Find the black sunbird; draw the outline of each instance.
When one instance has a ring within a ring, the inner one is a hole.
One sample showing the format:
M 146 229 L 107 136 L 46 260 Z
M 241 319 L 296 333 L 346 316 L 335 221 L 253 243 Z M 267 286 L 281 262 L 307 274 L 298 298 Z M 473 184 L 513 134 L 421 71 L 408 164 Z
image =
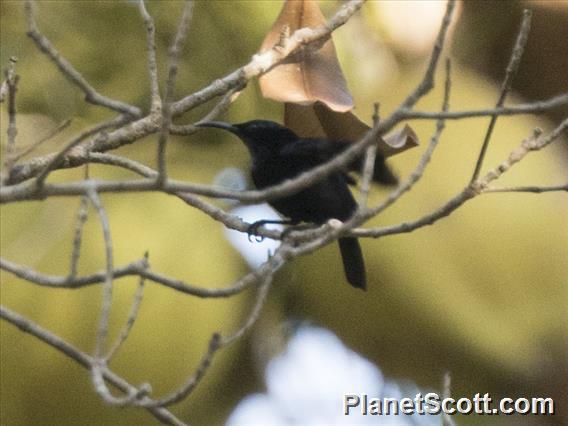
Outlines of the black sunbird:
M 197 127 L 211 127 L 223 129 L 232 133 L 241 139 L 248 149 L 252 159 L 251 173 L 253 182 L 259 190 L 281 183 L 328 161 L 349 147 L 349 142 L 332 140 L 323 138 L 301 138 L 290 129 L 275 122 L 264 120 L 254 120 L 239 124 L 232 124 L 214 121 L 198 123 Z M 347 185 L 356 182 L 344 171 L 338 171 L 330 174 L 324 179 L 292 195 L 270 200 L 269 204 L 289 220 L 285 223 L 295 223 L 305 222 L 320 225 L 333 218 L 343 221 L 347 220 L 356 212 L 357 204 Z M 338 240 L 347 281 L 355 288 L 366 289 L 366 276 L 363 256 L 358 240 L 353 237 L 343 237 Z M 385 163 L 384 158 L 377 154 L 373 177 L 376 182 L 389 185 L 395 184 L 397 180 Z M 348 166 L 350 170 L 361 171 L 362 157 Z

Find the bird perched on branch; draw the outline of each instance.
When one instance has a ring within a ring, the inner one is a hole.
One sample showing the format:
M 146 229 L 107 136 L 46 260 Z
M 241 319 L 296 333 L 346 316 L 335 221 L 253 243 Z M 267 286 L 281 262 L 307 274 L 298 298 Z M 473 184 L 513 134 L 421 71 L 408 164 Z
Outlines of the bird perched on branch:
M 232 133 L 241 139 L 248 149 L 252 159 L 252 179 L 257 189 L 263 189 L 283 182 L 326 162 L 350 147 L 349 142 L 317 138 L 301 138 L 288 128 L 275 122 L 263 120 L 255 120 L 239 124 L 232 124 L 221 122 L 200 122 L 197 127 L 211 127 L 223 129 Z M 293 224 L 307 222 L 321 225 L 333 218 L 346 221 L 356 212 L 357 204 L 347 185 L 356 183 L 345 171 L 337 171 L 330 174 L 325 178 L 293 194 L 270 200 L 269 204 L 289 220 L 280 223 Z M 366 277 L 363 256 L 358 240 L 353 237 L 342 237 L 338 239 L 347 281 L 355 288 L 366 289 Z M 396 178 L 386 165 L 382 156 L 377 155 L 374 169 L 373 180 L 385 184 L 396 184 Z M 349 165 L 348 169 L 360 171 L 362 163 L 361 157 Z M 270 221 L 261 221 L 253 225 L 255 230 L 259 224 L 274 223 Z

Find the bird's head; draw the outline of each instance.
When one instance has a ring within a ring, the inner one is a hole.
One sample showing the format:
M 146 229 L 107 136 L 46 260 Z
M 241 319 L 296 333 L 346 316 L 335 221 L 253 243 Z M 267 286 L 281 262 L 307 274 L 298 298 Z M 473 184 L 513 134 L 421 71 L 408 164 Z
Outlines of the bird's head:
M 223 129 L 232 133 L 239 137 L 254 154 L 259 150 L 271 150 L 281 146 L 295 141 L 298 137 L 292 130 L 276 122 L 265 120 L 254 120 L 238 124 L 233 124 L 222 122 L 213 121 L 198 123 L 196 127 L 210 127 Z

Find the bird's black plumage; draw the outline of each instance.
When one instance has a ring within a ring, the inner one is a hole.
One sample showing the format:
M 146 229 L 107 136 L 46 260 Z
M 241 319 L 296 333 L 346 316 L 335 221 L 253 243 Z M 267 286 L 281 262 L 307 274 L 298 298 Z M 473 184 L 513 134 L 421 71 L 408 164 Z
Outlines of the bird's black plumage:
M 286 127 L 272 121 L 255 120 L 239 124 L 231 124 L 219 122 L 207 122 L 197 125 L 201 127 L 215 127 L 229 131 L 239 137 L 246 144 L 252 159 L 252 179 L 258 190 L 283 182 L 326 162 L 349 147 L 347 142 L 316 138 L 302 138 Z M 346 222 L 356 210 L 357 205 L 348 187 L 354 180 L 342 170 L 329 175 L 324 179 L 294 194 L 268 201 L 278 212 L 295 223 L 304 222 L 322 224 L 333 218 Z M 339 238 L 339 244 L 347 280 L 354 287 L 363 289 L 367 286 L 363 255 L 357 239 L 352 237 Z M 382 157 L 377 156 L 373 179 L 384 184 L 396 183 L 396 178 L 386 166 Z M 350 169 L 360 170 L 362 160 L 360 159 L 350 165 Z

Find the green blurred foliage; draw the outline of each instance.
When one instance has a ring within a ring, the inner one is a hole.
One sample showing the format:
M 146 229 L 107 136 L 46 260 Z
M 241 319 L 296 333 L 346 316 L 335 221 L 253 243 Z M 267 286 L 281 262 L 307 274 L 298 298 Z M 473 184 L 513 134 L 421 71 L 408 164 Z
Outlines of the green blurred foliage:
M 388 374 L 438 389 L 444 371 L 452 371 L 456 391 L 467 396 L 476 392 L 511 395 L 517 392 L 553 392 L 546 380 L 566 365 L 568 257 L 566 253 L 568 200 L 565 194 L 487 194 L 467 203 L 462 209 L 431 227 L 405 235 L 363 241 L 369 276 L 369 293 L 355 292 L 344 283 L 335 245 L 293 263 L 278 275 L 276 289 L 253 338 L 221 353 L 194 395 L 173 410 L 191 424 L 220 424 L 239 398 L 259 386 L 254 353 L 270 350 L 271 339 L 258 339 L 287 318 L 307 318 L 333 330 L 349 345 L 378 364 Z M 247 271 L 241 257 L 224 240 L 222 226 L 176 199 L 162 194 L 102 195 L 110 219 L 116 266 L 138 259 L 148 249 L 152 269 L 203 287 L 226 286 Z M 62 53 L 102 94 L 147 108 L 149 102 L 146 63 L 146 32 L 134 2 L 57 1 L 37 3 L 38 27 Z M 158 395 L 181 383 L 197 364 L 213 331 L 233 331 L 251 307 L 251 293 L 225 300 L 199 300 L 148 282 L 137 324 L 111 366 L 133 384 L 149 381 Z M 13 425 L 42 424 L 153 424 L 154 420 L 144 411 L 104 407 L 92 389 L 87 373 L 63 356 L 2 321 L 1 423 Z M 8 56 L 18 56 L 17 71 L 21 76 L 18 104 L 19 145 L 26 146 L 46 134 L 55 124 L 72 117 L 72 125 L 39 151 L 54 151 L 79 130 L 111 115 L 102 109 L 84 103 L 82 96 L 26 38 L 22 1 L 4 1 L 0 3 L 1 29 L 0 65 L 5 66 Z M 184 96 L 246 63 L 255 52 L 279 10 L 279 1 L 198 1 L 180 65 L 176 96 Z M 2 256 L 50 274 L 67 273 L 78 199 L 63 198 L 2 206 Z M 378 225 L 410 220 L 439 207 L 464 186 L 471 174 L 488 119 L 449 122 L 430 168 L 415 190 L 371 223 Z M 92 352 L 100 302 L 100 285 L 73 291 L 41 288 L 2 272 L 2 302 L 88 352 Z M 380 100 L 382 115 L 388 114 L 421 78 L 423 63 L 402 64 L 396 73 L 385 75 L 366 66 L 383 46 L 373 42 L 373 28 L 358 18 L 336 33 L 334 40 L 361 117 L 370 117 L 373 102 Z M 210 184 L 217 173 L 227 166 L 248 167 L 247 153 L 235 139 L 210 132 L 186 138 L 170 138 L 167 161 L 172 177 Z M 528 157 L 502 180 L 502 184 L 556 184 L 567 179 L 566 167 L 556 146 Z M 486 108 L 496 101 L 497 88 L 465 67 L 454 64 L 451 109 Z M 549 131 L 553 124 L 529 117 L 500 118 L 486 164 L 494 167 L 538 125 Z M 253 81 L 229 110 L 227 121 L 242 121 L 254 118 L 281 120 L 281 106 L 262 99 Z M 167 47 L 174 34 L 182 2 L 148 2 L 156 24 L 160 77 L 164 79 Z M 101 229 L 94 211 L 89 211 L 79 272 L 87 273 L 102 269 L 105 262 Z M 117 279 L 114 296 L 111 336 L 116 336 L 125 320 L 136 286 L 136 278 Z M 403 178 L 413 170 L 434 128 L 434 122 L 414 122 L 423 146 L 390 161 Z M 119 149 L 118 153 L 154 165 L 156 136 Z M 90 176 L 109 179 L 133 176 L 129 173 L 93 165 Z M 437 110 L 441 102 L 441 74 L 434 94 L 420 104 L 420 109 Z M 83 169 L 53 173 L 51 181 L 82 179 Z M 185 123 L 202 116 L 211 104 L 190 112 L 178 122 Z M 377 188 L 370 201 L 377 203 L 387 192 Z M 5 145 L 5 107 L 2 103 L 2 140 Z M 327 1 L 321 7 L 329 14 L 336 4 Z

